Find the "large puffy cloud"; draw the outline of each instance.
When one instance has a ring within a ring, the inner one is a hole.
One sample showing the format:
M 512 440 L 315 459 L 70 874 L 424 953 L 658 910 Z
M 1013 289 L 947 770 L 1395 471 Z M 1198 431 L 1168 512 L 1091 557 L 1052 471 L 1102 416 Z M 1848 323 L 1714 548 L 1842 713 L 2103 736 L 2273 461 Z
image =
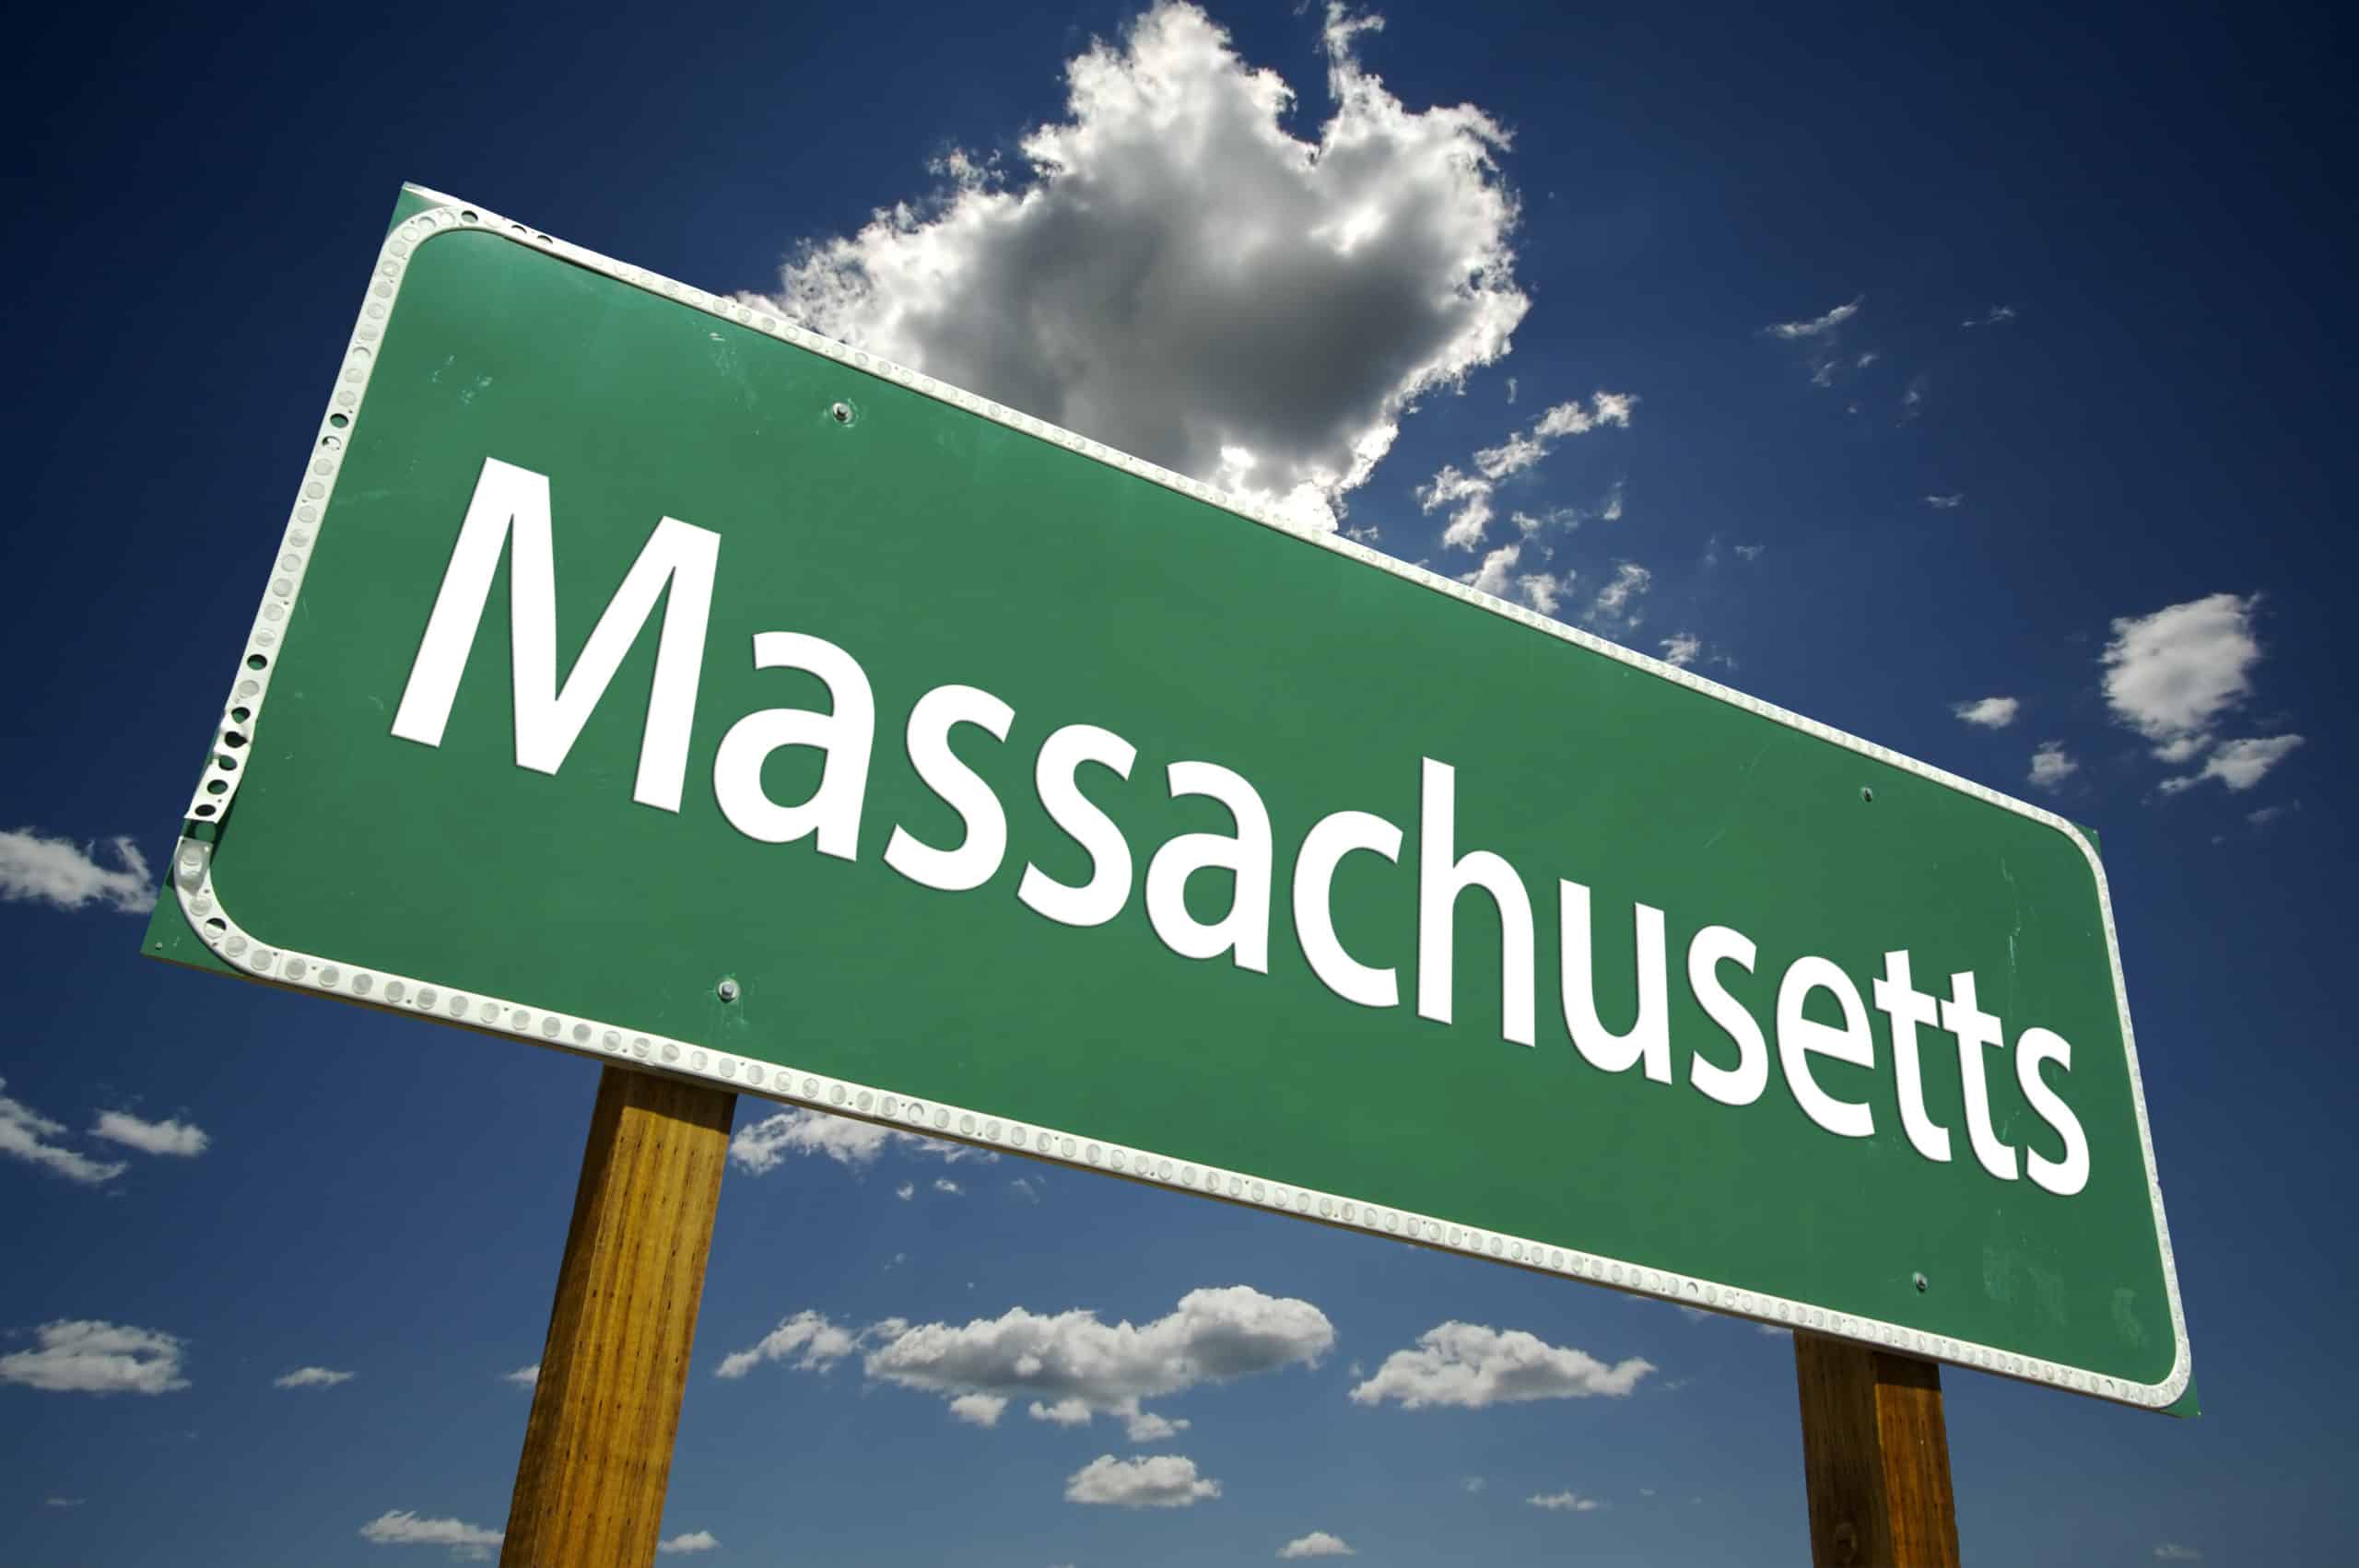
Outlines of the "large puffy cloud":
M 1198 1501 L 1221 1495 L 1220 1482 L 1200 1476 L 1193 1459 L 1180 1456 L 1162 1455 L 1121 1460 L 1106 1454 L 1069 1477 L 1064 1495 L 1069 1502 L 1132 1508 L 1150 1507 L 1168 1508 L 1191 1506 Z
M 56 1320 L 40 1326 L 37 1349 L 0 1356 L 0 1382 L 13 1382 L 45 1390 L 105 1394 L 127 1392 L 154 1395 L 187 1388 L 189 1382 L 181 1375 L 184 1341 L 169 1333 L 95 1320 Z
M 929 198 L 880 212 L 857 234 L 808 246 L 785 267 L 776 306 L 811 326 L 1174 469 L 1285 504 L 1307 522 L 1330 524 L 1344 493 L 1367 480 L 1414 400 L 1504 356 L 1529 301 L 1513 280 L 1515 204 L 1496 168 L 1507 134 L 1473 105 L 1409 110 L 1356 59 L 1354 39 L 1382 23 L 1330 6 L 1325 29 L 1330 114 L 1312 140 L 1291 135 L 1284 123 L 1297 94 L 1276 73 L 1240 61 L 1225 32 L 1194 6 L 1165 0 L 1140 17 L 1119 45 L 1097 41 L 1067 64 L 1067 119 L 1034 129 L 1018 143 L 1023 170 L 1007 179 L 995 161 L 956 153 L 937 167 L 947 183 Z
M 2205 748 L 2216 721 L 2249 694 L 2249 672 L 2261 654 L 2251 623 L 2259 598 L 2223 592 L 2165 608 L 2146 615 L 2117 618 L 2103 655 L 2105 696 L 2117 719 L 2152 742 L 2158 758 L 2174 764 L 2190 761 Z
M 93 905 L 127 913 L 146 913 L 155 904 L 156 889 L 150 868 L 132 839 L 121 836 L 107 841 L 120 866 L 112 869 L 98 864 L 93 847 L 49 837 L 29 828 L 0 833 L 0 900 L 45 902 L 67 910 Z
M 858 1170 L 872 1164 L 888 1149 L 898 1149 L 954 1162 L 969 1158 L 995 1162 L 995 1154 L 868 1122 L 793 1107 L 738 1129 L 730 1145 L 731 1164 L 752 1175 L 769 1174 L 793 1153 L 822 1155 Z
M 1354 1402 L 1373 1406 L 1391 1399 L 1409 1409 L 1439 1406 L 1472 1408 L 1543 1399 L 1627 1396 L 1655 1366 L 1636 1356 L 1610 1365 L 1578 1349 L 1552 1346 L 1529 1333 L 1449 1320 L 1423 1334 L 1414 1347 L 1393 1352 L 1374 1375 L 1350 1390 Z
M 1133 1442 L 1164 1441 L 1188 1426 L 1141 1409 L 1143 1400 L 1298 1364 L 1312 1365 L 1334 1344 L 1333 1327 L 1315 1305 L 1238 1286 L 1192 1290 L 1170 1314 L 1144 1324 L 1106 1323 L 1085 1308 L 1044 1316 L 1018 1306 L 993 1319 L 914 1325 L 894 1317 L 851 1331 L 814 1312 L 797 1313 L 755 1346 L 724 1358 L 719 1375 L 738 1378 L 762 1362 L 792 1360 L 799 1370 L 824 1370 L 858 1350 L 868 1378 L 945 1397 L 957 1421 L 992 1428 L 1011 1399 L 1024 1399 L 1032 1419 L 1061 1425 L 1086 1425 L 1101 1414 L 1121 1419 Z

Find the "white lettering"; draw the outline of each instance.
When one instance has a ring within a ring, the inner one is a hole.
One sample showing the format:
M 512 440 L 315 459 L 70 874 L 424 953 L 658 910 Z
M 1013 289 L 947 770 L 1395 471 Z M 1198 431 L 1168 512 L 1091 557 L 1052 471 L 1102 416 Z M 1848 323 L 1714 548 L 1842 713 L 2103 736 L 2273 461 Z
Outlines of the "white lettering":
M 556 775 L 661 596 L 670 588 L 642 734 L 633 800 L 668 812 L 679 811 L 716 567 L 719 534 L 667 517 L 661 520 L 600 617 L 560 690 L 557 679 L 557 620 L 549 481 L 543 475 L 493 458 L 486 459 L 392 726 L 393 735 L 439 748 L 504 547 L 510 550 L 512 691 L 517 766 Z
M 1209 763 L 1185 761 L 1169 764 L 1167 776 L 1171 797 L 1209 796 L 1228 809 L 1235 825 L 1235 836 L 1204 833 L 1180 835 L 1165 844 L 1149 862 L 1144 900 L 1153 930 L 1170 950 L 1185 958 L 1208 959 L 1233 949 L 1238 967 L 1266 974 L 1273 855 L 1271 829 L 1265 805 L 1249 782 L 1231 770 Z M 1234 872 L 1230 911 L 1215 925 L 1199 924 L 1188 911 L 1185 895 L 1187 879 L 1198 870 L 1226 868 Z
M 1135 749 L 1122 737 L 1093 725 L 1076 724 L 1058 729 L 1044 743 L 1036 761 L 1036 790 L 1053 820 L 1090 855 L 1094 867 L 1091 881 L 1076 888 L 1058 883 L 1029 863 L 1017 891 L 1021 902 L 1050 919 L 1076 927 L 1093 927 L 1112 920 L 1126 904 L 1133 882 L 1133 858 L 1119 827 L 1083 794 L 1074 777 L 1080 765 L 1094 761 L 1127 780 L 1135 757 Z
M 874 731 L 874 699 L 863 670 L 844 649 L 814 636 L 773 631 L 757 634 L 753 640 L 756 669 L 796 668 L 819 676 L 828 689 L 832 710 L 825 715 L 800 708 L 767 708 L 744 716 L 723 735 L 714 765 L 714 790 L 722 813 L 738 830 L 764 843 L 791 843 L 816 833 L 818 852 L 839 860 L 855 860 Z M 785 746 L 812 746 L 826 753 L 821 781 L 807 802 L 780 807 L 762 789 L 762 767 L 771 753 Z
M 1454 768 L 1427 757 L 1423 759 L 1420 831 L 1418 949 L 1418 1012 L 1424 1018 L 1449 1024 L 1452 1018 L 1455 906 L 1461 892 L 1477 885 L 1491 895 L 1499 910 L 1502 934 L 1502 1036 L 1528 1047 L 1535 1043 L 1532 919 L 1527 892 L 1510 863 L 1489 850 L 1471 851 L 1462 858 L 1455 856 Z
M 931 690 L 913 707 L 906 729 L 907 754 L 921 780 L 961 816 L 966 834 L 957 849 L 945 850 L 923 844 L 897 825 L 883 857 L 886 864 L 916 883 L 945 891 L 965 891 L 982 885 L 996 872 L 1004 856 L 1008 831 L 1003 809 L 990 786 L 957 757 L 948 742 L 951 729 L 960 723 L 972 724 L 1004 742 L 1014 712 L 1003 700 L 976 687 L 951 685 Z
M 1840 967 L 1825 958 L 1807 955 L 1797 959 L 1788 967 L 1779 986 L 1777 1024 L 1781 1067 L 1794 1098 L 1813 1123 L 1842 1137 L 1865 1138 L 1874 1131 L 1871 1106 L 1841 1101 L 1826 1094 L 1813 1079 L 1808 1057 L 1815 1052 L 1858 1066 L 1873 1067 L 1874 1043 L 1867 1024 L 1864 1006 L 1854 984 Z M 1837 997 L 1845 1021 L 1840 1027 L 1821 1024 L 1803 1016 L 1803 1006 L 1812 989 L 1825 989 Z

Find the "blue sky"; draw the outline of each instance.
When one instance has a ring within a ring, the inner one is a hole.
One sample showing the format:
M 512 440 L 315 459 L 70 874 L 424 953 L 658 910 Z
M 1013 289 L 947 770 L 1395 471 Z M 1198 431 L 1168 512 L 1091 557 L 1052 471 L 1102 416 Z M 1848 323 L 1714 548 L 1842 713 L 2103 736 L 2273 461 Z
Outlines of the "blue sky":
M 1952 1370 L 1946 1378 L 1962 1538 L 1970 1562 L 2330 1561 L 2353 1553 L 2349 1059 L 2341 982 L 2351 746 L 2330 601 L 2350 573 L 2350 25 L 2321 8 L 1995 8 L 1926 19 L 1732 9 L 1619 13 L 1387 6 L 1382 27 L 1335 39 L 1317 11 L 1071 9 L 666 8 L 567 18 L 486 6 L 109 21 L 54 13 L 23 52 L 55 63 L 3 110 L 37 177 L 7 211 L 25 391 L 1 435 L 20 484 L 5 655 L 21 675 L 0 821 L 9 1028 L 0 1080 L 0 1533 L 13 1564 L 442 1562 L 500 1528 L 541 1338 L 596 1074 L 587 1063 L 136 963 L 138 929 L 294 475 L 397 182 L 414 178 L 709 289 L 785 292 L 804 313 L 1080 426 L 1328 508 L 1363 538 L 2092 825 L 2101 833 L 2206 1414 L 2182 1423 Z M 1085 1176 L 806 1132 L 799 1144 L 749 1139 L 725 1186 L 663 1533 L 711 1562 L 1191 1564 L 1259 1561 L 1322 1531 L 1371 1562 L 1751 1563 L 1805 1551 L 1790 1347 L 1748 1326 Z M 1121 1348 L 1086 1424 L 968 1405 L 888 1376 L 891 1318 Z M 1421 1337 L 1449 1322 L 1509 1337 L 1562 1398 L 1410 1404 Z M 1312 209 L 1258 179 L 1274 136 L 1321 139 L 1336 62 L 1369 151 Z M 1173 1348 L 1223 1312 L 1268 1318 L 1263 1352 L 1230 1381 L 1173 1385 Z M 1122 244 L 1156 247 L 1204 325 L 1091 303 Z M 1362 196 L 1409 212 L 1332 277 L 1278 265 L 1312 226 L 1351 221 Z M 955 221 L 1023 193 L 1084 218 L 1018 246 L 965 241 Z M 1145 136 L 1123 93 L 1157 72 L 1183 122 L 1229 136 Z M 1385 275 L 1426 287 L 1428 312 L 1344 309 Z M 947 296 L 893 276 L 915 246 L 953 269 Z M 1289 324 L 1283 360 L 1234 326 L 1250 304 Z M 1257 235 L 1273 264 L 1224 290 L 1218 262 Z M 1133 1442 L 1121 1404 L 1136 1388 L 1174 1430 Z M 1114 348 L 1052 375 L 1042 333 Z M 1151 392 L 1123 386 L 1117 348 L 1166 368 Z

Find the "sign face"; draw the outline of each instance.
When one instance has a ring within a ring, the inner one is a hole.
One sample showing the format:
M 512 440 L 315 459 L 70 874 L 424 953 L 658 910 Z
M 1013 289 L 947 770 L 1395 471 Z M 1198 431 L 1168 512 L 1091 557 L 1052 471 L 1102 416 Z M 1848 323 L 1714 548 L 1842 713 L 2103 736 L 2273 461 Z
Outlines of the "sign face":
M 150 950 L 293 987 L 1356 1229 L 2156 1407 L 2179 1398 L 2190 1365 L 2100 865 L 2064 820 L 1355 545 L 1232 506 L 1211 489 L 760 314 L 415 190 L 383 247 L 197 790 Z

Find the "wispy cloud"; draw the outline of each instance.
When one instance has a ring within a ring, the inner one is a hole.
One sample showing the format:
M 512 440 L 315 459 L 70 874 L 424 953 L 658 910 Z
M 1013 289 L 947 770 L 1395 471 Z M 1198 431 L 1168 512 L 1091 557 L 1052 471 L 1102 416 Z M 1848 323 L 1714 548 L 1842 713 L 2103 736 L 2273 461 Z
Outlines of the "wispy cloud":
M 499 1375 L 500 1380 L 514 1386 L 529 1388 L 536 1387 L 540 1370 L 540 1363 L 533 1363 Z
M 961 1144 L 931 1139 L 877 1124 L 800 1107 L 777 1113 L 737 1130 L 729 1148 L 731 1164 L 750 1175 L 765 1175 L 778 1168 L 790 1154 L 820 1155 L 854 1169 L 864 1169 L 891 1149 L 954 1163 L 969 1158 L 994 1164 L 998 1155 Z
M 1525 544 L 1520 540 L 1498 546 L 1486 553 L 1479 569 L 1461 575 L 1460 580 L 1496 597 L 1528 605 L 1544 614 L 1555 614 L 1572 580 L 1573 573 L 1527 573 L 1518 570 Z
M 273 1380 L 274 1387 L 284 1389 L 332 1387 L 352 1380 L 357 1375 L 350 1371 L 334 1370 L 318 1366 L 304 1366 L 287 1373 Z
M 452 1517 L 427 1518 L 410 1510 L 389 1511 L 359 1527 L 360 1538 L 377 1545 L 419 1545 L 449 1548 L 453 1557 L 463 1561 L 488 1561 L 504 1539 L 504 1532 L 474 1526 Z
M 2012 306 L 2001 304 L 1991 306 L 1978 317 L 1970 317 L 1961 322 L 1962 326 L 1970 329 L 2005 324 L 2013 322 L 2017 317 L 2018 311 Z
M 1502 444 L 1478 451 L 1472 459 L 1476 473 L 1462 472 L 1455 463 L 1446 464 L 1414 493 L 1424 512 L 1449 511 L 1441 541 L 1445 547 L 1473 550 L 1482 544 L 1494 515 L 1495 492 L 1500 483 L 1532 468 L 1549 454 L 1560 439 L 1606 427 L 1628 428 L 1637 395 L 1602 391 L 1594 392 L 1586 407 L 1578 400 L 1553 405 L 1526 431 L 1513 432 Z M 1553 509 L 1540 515 L 1519 511 L 1513 517 L 1520 530 L 1528 537 L 1550 521 L 1564 521 L 1576 524 L 1588 517 L 1617 521 L 1623 513 L 1623 483 L 1615 481 L 1598 510 L 1589 513 L 1574 508 Z
M 2165 795 L 2176 794 L 2211 779 L 2219 779 L 2232 792 L 2252 789 L 2279 763 L 2306 742 L 2304 735 L 2290 733 L 2271 737 L 2232 740 L 2219 743 L 2198 773 L 2163 780 L 2160 789 Z
M 76 910 L 91 906 L 128 913 L 145 913 L 153 907 L 157 891 L 149 866 L 131 837 L 119 836 L 106 841 L 119 865 L 111 868 L 100 865 L 95 857 L 96 846 L 47 836 L 30 828 L 0 832 L 0 901 L 41 901 L 63 909 Z
M 1936 509 L 1946 510 L 1955 509 L 1962 505 L 1966 497 L 1963 491 L 1945 494 L 1927 494 L 1923 498 L 1926 505 Z
M 1688 668 L 1696 661 L 1702 649 L 1702 640 L 1693 634 L 1683 632 L 1662 640 L 1661 645 L 1663 661 L 1678 668 Z
M 119 1176 L 127 1167 L 123 1163 L 97 1161 L 55 1141 L 66 1132 L 65 1125 L 42 1116 L 22 1102 L 0 1094 L 0 1153 L 41 1166 L 63 1177 L 85 1185 L 99 1185 Z M 6 1089 L 6 1081 L 0 1079 L 0 1089 Z
M 1864 293 L 1847 303 L 1836 306 L 1818 317 L 1777 323 L 1762 329 L 1767 335 L 1786 341 L 1804 340 L 1825 336 L 1856 316 L 1863 306 L 1865 297 Z
M 1651 589 L 1652 572 L 1645 567 L 1629 561 L 1618 564 L 1615 574 L 1597 594 L 1584 618 L 1588 623 L 1613 630 L 1635 630 L 1642 622 L 1635 602 Z
M 1582 1495 L 1570 1491 L 1560 1491 L 1555 1492 L 1532 1495 L 1525 1500 L 1528 1505 L 1549 1511 L 1585 1513 L 1599 1510 L 1605 1505 L 1599 1500 Z

